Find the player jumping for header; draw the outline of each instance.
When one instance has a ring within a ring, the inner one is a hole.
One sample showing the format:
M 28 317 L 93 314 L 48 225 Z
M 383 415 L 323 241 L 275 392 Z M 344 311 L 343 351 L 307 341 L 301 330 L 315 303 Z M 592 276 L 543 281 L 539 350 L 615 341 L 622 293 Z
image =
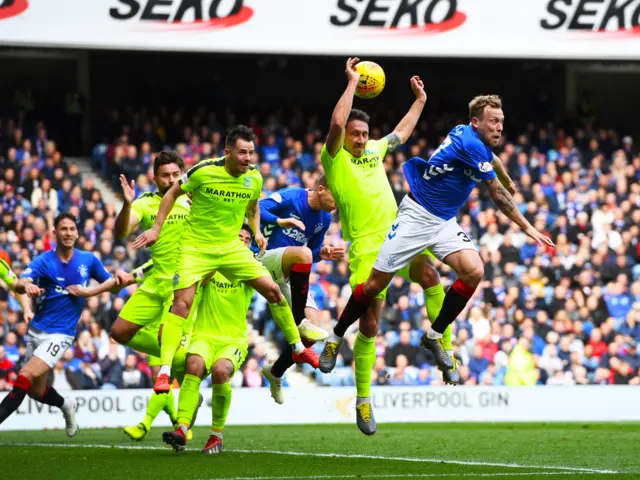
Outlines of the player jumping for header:
M 450 369 L 453 365 L 452 360 L 443 347 L 443 333 L 466 306 L 484 275 L 483 263 L 475 247 L 456 221 L 456 215 L 460 207 L 466 202 L 471 191 L 480 182 L 486 182 L 491 199 L 503 213 L 522 228 L 523 232 L 541 245 L 555 246 L 552 241 L 534 228 L 518 210 L 509 191 L 503 185 L 504 178 L 498 178 L 492 164 L 495 158 L 491 148 L 498 145 L 503 129 L 504 118 L 501 99 L 493 94 L 475 97 L 469 104 L 469 124 L 455 127 L 428 161 L 415 157 L 402 165 L 411 191 L 402 201 L 396 219 L 386 237 L 369 278 L 358 287 L 361 294 L 351 296 L 343 315 L 358 317 L 365 312 L 374 298 L 387 287 L 395 273 L 407 265 L 426 248 L 458 274 L 458 278 L 447 292 L 440 312 L 432 326 L 422 337 L 422 345 L 433 353 L 439 366 Z

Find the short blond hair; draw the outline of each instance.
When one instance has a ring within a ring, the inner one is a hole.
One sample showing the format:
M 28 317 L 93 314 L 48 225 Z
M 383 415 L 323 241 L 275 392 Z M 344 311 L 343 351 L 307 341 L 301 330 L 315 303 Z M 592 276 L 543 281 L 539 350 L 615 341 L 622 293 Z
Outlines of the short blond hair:
M 492 108 L 502 108 L 502 99 L 497 95 L 482 95 L 474 97 L 469 104 L 469 118 L 470 122 L 473 117 L 482 119 L 485 107 L 488 106 Z

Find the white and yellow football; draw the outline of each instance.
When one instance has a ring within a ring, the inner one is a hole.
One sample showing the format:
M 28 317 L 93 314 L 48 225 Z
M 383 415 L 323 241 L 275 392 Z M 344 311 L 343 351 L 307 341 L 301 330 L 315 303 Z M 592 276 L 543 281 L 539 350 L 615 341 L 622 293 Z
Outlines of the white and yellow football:
M 365 99 L 375 98 L 382 92 L 385 86 L 386 78 L 384 70 L 377 63 L 369 61 L 361 61 L 355 66 L 360 75 L 359 81 L 355 93 L 357 97 Z

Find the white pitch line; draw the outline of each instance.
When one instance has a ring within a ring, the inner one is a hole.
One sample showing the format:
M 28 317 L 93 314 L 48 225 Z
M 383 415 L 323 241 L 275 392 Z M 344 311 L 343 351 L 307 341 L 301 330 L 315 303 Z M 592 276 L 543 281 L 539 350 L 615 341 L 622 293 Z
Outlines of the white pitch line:
M 225 451 L 235 453 L 265 454 L 327 458 L 365 459 L 423 463 L 432 463 L 473 466 L 498 467 L 520 469 L 530 469 L 553 470 L 568 472 L 574 472 L 608 474 L 616 474 L 620 472 L 614 470 L 596 469 L 579 467 L 517 464 L 513 463 L 486 462 L 412 457 L 395 457 L 361 454 L 322 453 L 268 450 L 234 449 L 225 449 Z M 148 450 L 168 450 L 168 447 L 145 445 L 78 444 L 64 443 L 52 443 L 2 442 L 0 445 L 7 446 L 40 447 L 73 448 L 86 448 Z M 187 448 L 187 450 L 201 451 L 199 448 Z
M 417 473 L 409 474 L 385 474 L 367 475 L 368 478 L 378 479 L 387 478 L 448 478 L 453 477 L 457 478 L 464 477 L 489 477 L 512 476 L 534 476 L 577 475 L 595 475 L 597 472 L 570 472 L 515 472 L 509 473 L 505 472 L 497 473 L 463 473 L 441 474 L 421 474 Z M 213 478 L 205 480 L 302 480 L 306 479 L 313 480 L 338 479 L 363 478 L 363 475 L 322 475 L 300 476 L 275 476 L 243 477 Z

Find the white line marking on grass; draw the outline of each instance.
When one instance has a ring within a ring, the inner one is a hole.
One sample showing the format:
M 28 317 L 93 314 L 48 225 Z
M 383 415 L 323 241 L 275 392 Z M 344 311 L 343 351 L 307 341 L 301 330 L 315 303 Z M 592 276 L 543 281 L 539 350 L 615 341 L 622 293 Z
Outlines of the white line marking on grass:
M 381 474 L 367 475 L 367 478 L 381 479 L 384 478 L 432 478 L 489 477 L 512 476 L 569 475 L 594 475 L 598 472 L 575 472 L 570 471 L 566 472 L 515 472 L 509 473 L 505 472 L 499 473 L 462 473 L 440 474 L 421 474 L 417 473 L 409 474 Z M 336 479 L 363 478 L 362 474 L 356 475 L 349 474 L 345 475 L 322 475 L 300 476 L 274 476 L 242 477 L 214 478 L 205 480 L 301 480 L 306 479 L 313 480 Z
M 241 453 L 298 456 L 326 458 L 366 459 L 407 462 L 447 464 L 454 465 L 496 467 L 520 469 L 554 470 L 571 473 L 575 472 L 607 474 L 616 474 L 620 472 L 614 470 L 596 469 L 578 467 L 543 465 L 529 465 L 521 464 L 443 459 L 411 457 L 396 457 L 360 454 L 322 453 L 288 451 L 241 449 L 225 449 L 226 452 Z M 137 450 L 163 450 L 168 451 L 170 447 L 155 446 L 151 445 L 93 444 L 51 443 L 3 442 L 0 445 L 7 446 L 38 447 L 73 448 L 83 448 Z M 188 448 L 186 450 L 201 451 L 201 448 Z M 262 477 L 248 477 L 257 479 Z M 304 478 L 315 478 L 313 477 L 300 477 Z

